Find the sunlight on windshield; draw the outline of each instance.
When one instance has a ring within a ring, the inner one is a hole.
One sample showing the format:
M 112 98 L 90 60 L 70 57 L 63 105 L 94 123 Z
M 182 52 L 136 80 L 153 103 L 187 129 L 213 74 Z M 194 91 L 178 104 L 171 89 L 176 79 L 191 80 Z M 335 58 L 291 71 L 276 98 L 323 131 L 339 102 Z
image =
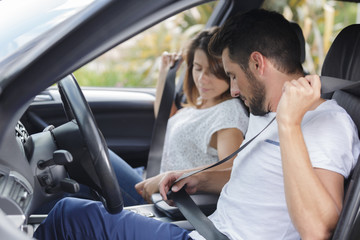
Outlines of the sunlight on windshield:
M 0 3 L 0 14 L 1 18 L 0 25 L 0 30 L 1 34 L 0 41 L 0 61 L 28 42 L 34 39 L 43 33 L 47 31 L 60 22 L 61 22 L 78 12 L 82 9 L 90 4 L 94 0 L 53 0 L 49 1 L 39 0 L 2 0 Z

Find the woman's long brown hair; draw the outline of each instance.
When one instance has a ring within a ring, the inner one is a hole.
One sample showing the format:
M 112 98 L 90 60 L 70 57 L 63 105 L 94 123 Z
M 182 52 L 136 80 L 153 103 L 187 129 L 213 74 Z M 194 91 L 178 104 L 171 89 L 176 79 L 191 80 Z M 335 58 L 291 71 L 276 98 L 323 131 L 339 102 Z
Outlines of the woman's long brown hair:
M 208 30 L 204 30 L 196 35 L 189 44 L 186 52 L 185 59 L 187 66 L 184 82 L 184 93 L 188 102 L 184 106 L 197 106 L 197 100 L 200 95 L 195 85 L 192 73 L 195 50 L 201 49 L 206 54 L 209 64 L 210 71 L 218 78 L 223 80 L 229 83 L 229 89 L 223 93 L 219 98 L 224 101 L 231 98 L 230 89 L 230 79 L 226 74 L 223 67 L 221 59 L 209 54 L 208 45 L 211 38 L 218 29 L 218 27 L 214 27 Z

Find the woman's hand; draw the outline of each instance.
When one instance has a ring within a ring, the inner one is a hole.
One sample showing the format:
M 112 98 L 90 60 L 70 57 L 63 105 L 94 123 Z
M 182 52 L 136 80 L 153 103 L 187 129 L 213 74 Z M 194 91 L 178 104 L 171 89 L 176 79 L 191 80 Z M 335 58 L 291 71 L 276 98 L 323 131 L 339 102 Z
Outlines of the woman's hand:
M 172 53 L 164 52 L 161 57 L 159 73 L 159 75 L 156 87 L 156 98 L 154 104 L 154 113 L 155 117 L 157 117 L 164 88 L 167 75 L 169 70 L 174 64 L 176 60 L 183 61 L 180 53 Z M 171 116 L 175 114 L 177 110 L 174 103 L 173 104 L 170 115 Z M 180 66 L 181 64 L 177 65 Z
M 167 73 L 170 68 L 174 65 L 175 61 L 179 60 L 182 61 L 181 54 L 182 53 L 169 53 L 165 51 L 162 55 L 161 57 L 160 66 L 160 74 L 163 73 Z
M 147 202 L 152 203 L 151 198 L 152 194 L 158 192 L 159 192 L 159 183 L 163 176 L 163 174 L 159 174 L 159 175 L 153 177 L 145 180 L 135 185 L 135 188 L 136 190 Z

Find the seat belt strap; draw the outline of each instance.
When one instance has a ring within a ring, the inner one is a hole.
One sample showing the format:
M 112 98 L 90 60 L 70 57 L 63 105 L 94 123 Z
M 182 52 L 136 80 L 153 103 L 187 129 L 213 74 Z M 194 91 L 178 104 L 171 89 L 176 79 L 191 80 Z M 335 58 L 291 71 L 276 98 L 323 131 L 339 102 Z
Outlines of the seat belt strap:
M 181 61 L 177 60 L 174 64 L 169 70 L 167 74 L 162 95 L 158 113 L 157 117 L 154 124 L 150 146 L 150 149 L 147 163 L 146 174 L 146 178 L 149 178 L 158 175 L 160 171 L 161 161 L 163 150 L 164 140 L 168 121 L 171 109 L 175 96 L 175 84 L 176 72 Z
M 335 92 L 337 90 L 347 90 L 356 87 L 360 86 L 360 81 L 354 82 L 355 81 L 346 80 L 339 78 L 332 77 L 326 76 L 322 76 L 320 77 L 321 83 L 321 93 L 323 94 Z
M 195 170 L 184 174 L 173 183 L 174 184 L 182 180 L 183 179 L 198 173 L 212 168 L 222 164 L 227 161 L 231 159 L 235 156 L 246 147 L 258 136 L 277 118 L 275 116 L 263 129 L 252 138 L 250 140 L 246 142 L 239 148 L 231 154 L 226 157 L 220 161 L 217 162 L 209 166 L 199 170 Z
M 177 192 L 171 192 L 167 194 L 168 198 L 176 202 L 176 205 L 184 216 L 202 236 L 207 240 L 228 240 L 228 237 L 222 233 L 215 227 L 213 223 L 199 208 L 188 194 L 184 188 L 183 188 Z

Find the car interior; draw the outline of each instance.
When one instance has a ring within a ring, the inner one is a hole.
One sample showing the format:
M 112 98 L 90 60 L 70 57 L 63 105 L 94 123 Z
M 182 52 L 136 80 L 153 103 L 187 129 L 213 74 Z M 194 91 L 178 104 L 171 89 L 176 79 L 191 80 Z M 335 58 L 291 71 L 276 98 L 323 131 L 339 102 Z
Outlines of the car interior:
M 120 3 L 109 3 L 94 5 L 95 18 L 79 26 L 79 33 L 71 32 L 65 35 L 63 40 L 48 51 L 22 72 L 13 75 L 15 85 L 8 85 L 13 88 L 4 97 L 0 91 L 0 100 L 7 101 L 14 99 L 9 107 L 18 109 L 8 115 L 0 125 L 3 136 L 0 140 L 0 233 L 7 239 L 30 239 L 36 228 L 46 216 L 47 212 L 38 211 L 41 206 L 61 198 L 65 192 L 69 194 L 76 193 L 82 184 L 90 186 L 95 200 L 102 201 L 109 212 L 116 213 L 123 209 L 119 187 L 114 180 L 116 178 L 109 162 L 108 148 L 123 158 L 134 167 L 145 166 L 148 178 L 159 173 L 162 150 L 167 121 L 173 99 L 179 107 L 181 102 L 187 101 L 182 96 L 182 74 L 175 71 L 176 67 L 169 70 L 163 92 L 158 117 L 154 117 L 154 102 L 156 91 L 152 88 L 120 88 L 100 88 L 80 87 L 73 73 L 76 69 L 108 50 L 155 24 L 177 13 L 207 1 L 185 1 L 181 3 L 172 3 L 168 0 L 168 6 L 157 5 L 138 13 L 139 17 L 118 16 L 111 20 L 106 16 L 123 8 Z M 319 75 L 357 82 L 360 78 L 360 24 L 354 24 L 344 28 L 336 37 L 327 53 Z M 358 213 L 360 206 L 360 163 L 358 162 L 351 175 L 346 181 L 343 209 L 332 239 L 360 239 L 360 218 Z M 168 205 L 159 194 L 153 194 L 152 199 L 153 203 L 124 208 L 139 214 L 166 222 L 171 222 L 187 229 L 195 229 L 178 207 Z M 322 95 L 327 99 L 335 99 L 349 114 L 360 131 L 360 86 L 353 85 Z M 227 17 L 237 12 L 261 7 L 262 1 L 219 1 L 205 27 L 223 24 Z M 207 217 L 216 209 L 217 195 L 198 193 L 190 197 Z M 67 59 L 59 60 L 59 69 L 49 69 L 49 73 L 45 74 L 42 66 L 51 59 L 51 54 L 80 45 L 83 40 L 85 45 L 77 52 L 71 53 Z M 111 29 L 107 40 L 97 39 L 101 44 L 84 40 L 84 32 L 90 31 L 91 22 L 104 23 L 104 28 Z M 301 62 L 304 63 L 306 49 L 303 32 L 296 22 L 292 23 L 301 44 Z M 39 78 L 39 83 L 30 87 L 21 82 L 21 78 L 30 78 Z M 129 18 L 129 25 L 135 27 L 130 34 L 125 27 L 119 24 L 124 18 Z M 10 94 L 18 91 L 15 86 L 28 94 L 18 100 Z M 135 2 L 127 5 L 128 11 L 138 7 Z M 40 68 L 34 71 L 29 67 Z M 72 61 L 77 56 L 83 57 Z M 140 16 L 148 16 L 142 20 Z M 144 21 L 150 19 L 148 25 Z M 84 53 L 91 50 L 91 54 Z M 7 113 L 5 108 L 1 111 Z M 13 132 L 15 127 L 15 139 Z
M 335 39 L 325 59 L 322 69 L 321 75 L 324 76 L 336 77 L 353 81 L 358 81 L 360 77 L 360 73 L 357 67 L 360 62 L 358 41 L 360 40 L 360 25 L 354 24 L 343 29 Z M 343 209 L 336 229 L 334 233 L 333 239 L 357 239 L 360 237 L 359 228 L 359 218 L 357 213 L 360 205 L 359 199 L 356 199 L 359 194 L 359 168 L 360 164 L 358 160 L 352 174 L 347 181 L 345 189 L 346 189 Z M 359 113 L 360 109 L 360 101 L 359 88 L 352 88 L 354 89 L 342 90 L 338 90 L 333 93 L 331 98 L 336 100 L 338 104 L 346 110 L 352 118 L 359 131 L 360 127 L 360 117 Z

